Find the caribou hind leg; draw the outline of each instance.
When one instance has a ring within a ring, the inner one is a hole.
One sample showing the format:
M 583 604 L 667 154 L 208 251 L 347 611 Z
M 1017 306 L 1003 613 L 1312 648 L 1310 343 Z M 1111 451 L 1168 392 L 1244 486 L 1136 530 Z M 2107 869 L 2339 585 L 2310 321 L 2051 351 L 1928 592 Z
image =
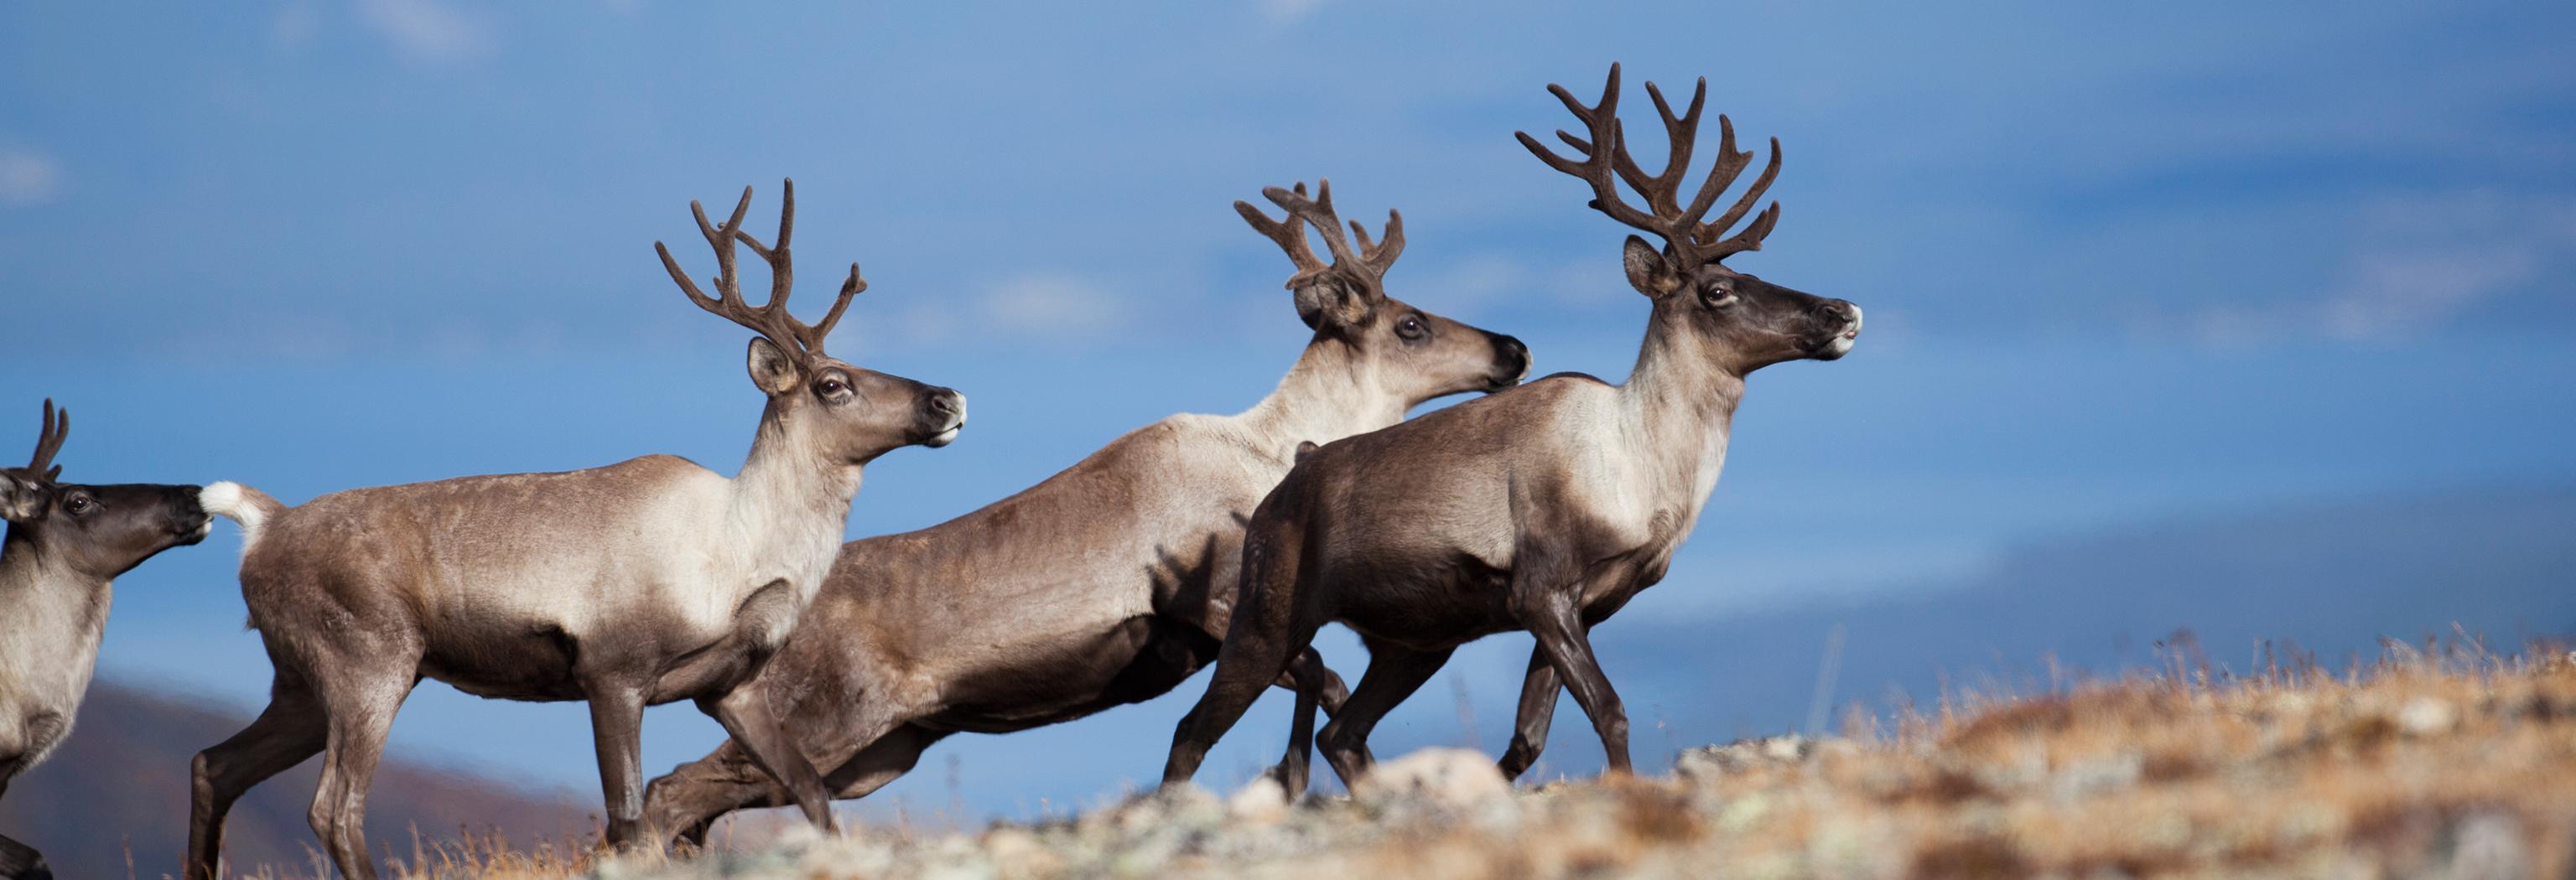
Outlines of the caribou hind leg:
M 377 874 L 370 858 L 364 830 L 364 815 L 370 786 L 397 711 L 417 683 L 418 651 L 391 661 L 376 656 L 366 665 L 350 662 L 323 667 L 333 669 L 332 677 L 321 682 L 321 695 L 329 719 L 322 774 L 308 818 L 341 873 L 352 880 L 374 880 Z
M 1218 653 L 1208 690 L 1177 726 L 1162 782 L 1166 787 L 1190 780 L 1215 742 L 1231 729 L 1253 702 L 1288 671 L 1301 652 L 1306 652 L 1323 620 L 1314 610 L 1299 607 L 1302 594 L 1298 553 L 1303 531 L 1290 516 L 1278 519 L 1274 534 L 1247 535 L 1238 605 Z
M 1497 766 L 1506 780 L 1516 780 L 1534 765 L 1545 747 L 1558 697 L 1563 688 L 1543 646 L 1534 644 L 1517 712 L 1514 737 Z
M 1235 638 L 1228 641 L 1214 669 L 1208 691 L 1178 725 L 1162 783 L 1167 786 L 1189 781 L 1210 749 L 1287 667 L 1293 656 L 1287 643 L 1299 634 L 1286 632 L 1260 639 L 1245 638 L 1239 627 Z M 1302 635 L 1310 639 L 1314 628 L 1308 627 Z
M 904 775 L 914 768 L 927 748 L 946 737 L 948 732 L 907 724 L 892 731 L 859 751 L 833 771 L 826 780 L 837 798 L 848 799 L 863 798 Z
M 1339 677 L 1323 664 L 1319 653 L 1309 646 L 1298 654 L 1276 685 L 1296 692 L 1297 699 L 1292 716 L 1289 743 L 1281 762 L 1267 774 L 1280 783 L 1285 796 L 1292 804 L 1304 793 L 1309 783 L 1309 768 L 1316 711 L 1320 707 L 1329 715 L 1338 716 L 1349 695 Z
M 191 880 L 213 880 L 218 874 L 223 826 L 231 805 L 250 788 L 322 752 L 328 736 L 327 718 L 305 681 L 281 665 L 276 673 L 270 703 L 252 723 L 228 739 L 197 754 L 192 763 L 192 790 L 189 841 L 183 875 Z
M 1380 719 L 1420 687 L 1446 663 L 1454 649 L 1421 650 L 1373 638 L 1365 640 L 1373 659 L 1339 715 L 1326 725 L 1317 737 L 1322 752 L 1346 787 L 1355 783 L 1374 761 L 1366 748 L 1366 738 Z

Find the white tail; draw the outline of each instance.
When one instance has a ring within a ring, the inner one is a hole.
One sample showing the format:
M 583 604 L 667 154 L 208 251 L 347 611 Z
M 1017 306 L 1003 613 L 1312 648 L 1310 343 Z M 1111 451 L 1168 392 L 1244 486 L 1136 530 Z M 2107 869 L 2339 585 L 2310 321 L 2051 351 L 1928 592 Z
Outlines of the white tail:
M 246 549 L 258 539 L 262 524 L 279 505 L 274 499 L 258 490 L 228 481 L 220 481 L 205 486 L 200 495 L 200 503 L 207 513 L 232 519 L 241 526 L 244 532 Z

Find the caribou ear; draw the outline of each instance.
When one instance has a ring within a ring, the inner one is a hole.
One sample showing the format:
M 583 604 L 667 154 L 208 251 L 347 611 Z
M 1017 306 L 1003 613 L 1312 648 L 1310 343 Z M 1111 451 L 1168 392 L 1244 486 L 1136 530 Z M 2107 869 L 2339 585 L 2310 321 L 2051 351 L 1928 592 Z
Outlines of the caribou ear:
M 1296 310 L 1300 319 L 1312 330 L 1320 330 L 1325 308 L 1326 294 L 1320 290 L 1321 284 L 1310 284 L 1294 288 L 1292 294 Z
M 1345 327 L 1357 326 L 1366 322 L 1375 310 L 1375 303 L 1369 296 L 1339 279 L 1326 275 L 1318 275 L 1311 282 L 1296 288 L 1294 295 L 1299 317 L 1312 329 L 1321 329 L 1326 322 Z
M 31 522 L 40 518 L 46 508 L 44 496 L 37 485 L 23 481 L 16 471 L 0 471 L 0 520 L 11 522 Z
M 1635 289 L 1651 298 L 1660 298 L 1677 290 L 1682 286 L 1682 279 L 1677 268 L 1664 258 L 1662 253 L 1639 236 L 1631 235 L 1626 240 L 1623 252 L 1623 261 L 1628 281 Z
M 796 387 L 801 378 L 801 370 L 796 361 L 765 336 L 751 339 L 748 355 L 748 371 L 755 384 L 772 397 L 787 393 Z

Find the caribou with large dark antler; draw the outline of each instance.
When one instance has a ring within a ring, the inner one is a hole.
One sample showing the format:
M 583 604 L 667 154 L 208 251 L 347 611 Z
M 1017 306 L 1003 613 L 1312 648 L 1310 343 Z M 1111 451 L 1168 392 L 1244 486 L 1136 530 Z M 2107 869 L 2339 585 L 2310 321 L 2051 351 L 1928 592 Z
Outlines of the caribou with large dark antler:
M 741 230 L 750 190 L 721 227 L 692 202 L 700 230 L 717 255 L 716 296 L 705 295 L 657 242 L 665 267 L 694 304 L 756 332 L 747 354 L 750 377 L 768 398 L 747 460 L 732 480 L 674 456 L 650 456 L 587 471 L 468 478 L 339 492 L 290 509 L 253 490 L 222 482 L 205 490 L 205 507 L 243 524 L 246 543 L 241 571 L 244 599 L 276 669 L 270 705 L 246 730 L 196 756 L 188 878 L 216 877 L 221 823 L 233 801 L 251 786 L 322 751 L 326 761 L 309 819 L 339 869 L 350 877 L 374 877 L 362 829 L 365 795 L 395 713 L 420 677 L 436 678 L 474 695 L 518 700 L 589 701 L 612 844 L 635 840 L 643 789 L 638 751 L 640 714 L 646 705 L 691 698 L 782 779 L 815 824 L 830 826 L 821 780 L 767 714 L 765 702 L 737 690 L 778 650 L 821 584 L 836 554 L 865 463 L 904 445 L 944 446 L 965 422 L 964 400 L 956 392 L 861 369 L 825 354 L 822 341 L 864 284 L 856 264 L 823 322 L 808 326 L 788 313 L 794 201 L 790 182 L 774 249 Z M 772 265 L 772 290 L 766 305 L 750 306 L 739 291 L 734 254 L 737 239 Z
M 1615 772 L 1630 768 L 1625 711 L 1591 652 L 1587 631 L 1663 576 L 1718 479 L 1733 414 L 1752 370 L 1791 359 L 1837 359 L 1850 349 L 1862 323 L 1858 307 L 1773 285 L 1720 264 L 1729 254 L 1758 249 L 1779 215 L 1776 202 L 1736 236 L 1723 237 L 1757 202 L 1779 169 L 1776 139 L 1769 166 L 1733 207 L 1712 222 L 1700 220 L 1752 158 L 1734 150 L 1731 124 L 1721 115 L 1721 150 L 1713 172 L 1686 204 L 1680 196 L 1705 95 L 1705 80 L 1679 118 L 1649 83 L 1672 148 L 1664 170 L 1648 176 L 1627 152 L 1616 116 L 1620 69 L 1614 64 L 1601 103 L 1587 108 L 1559 85 L 1549 88 L 1588 126 L 1589 138 L 1558 132 L 1583 158 L 1557 157 L 1524 133 L 1520 138 L 1543 162 L 1591 184 L 1595 209 L 1664 240 L 1660 250 L 1632 234 L 1623 253 L 1628 282 L 1654 302 L 1639 358 L 1626 385 L 1565 373 L 1324 447 L 1297 467 L 1258 508 L 1247 530 L 1238 606 L 1206 694 L 1178 726 L 1164 781 L 1188 780 L 1212 745 L 1325 622 L 1340 621 L 1360 633 L 1373 658 L 1365 675 L 1317 741 L 1346 784 L 1370 765 L 1365 739 L 1375 723 L 1439 669 L 1458 645 L 1497 632 L 1528 629 L 1536 638 L 1515 739 L 1502 767 L 1515 776 L 1536 758 L 1561 681 L 1593 719 Z M 1621 180 L 1647 197 L 1643 210 L 1622 199 Z M 1290 792 L 1302 788 L 1302 767 L 1291 767 Z
M 196 543 L 206 536 L 210 519 L 198 502 L 199 487 L 176 485 L 79 485 L 58 482 L 62 468 L 51 463 L 67 437 L 70 419 L 47 399 L 35 453 L 26 468 L 0 469 L 0 519 L 7 522 L 5 539 L 0 539 L 0 795 L 14 777 L 39 763 L 67 736 L 89 683 L 112 598 L 112 580 L 165 549 Z M 35 880 L 52 876 L 35 849 L 0 835 L 0 879 Z
M 1294 462 L 1300 444 L 1326 441 L 1396 423 L 1416 404 L 1448 394 L 1510 387 L 1527 370 L 1528 352 L 1518 341 L 1435 316 L 1386 295 L 1383 277 L 1405 246 L 1401 218 L 1391 212 L 1381 242 L 1353 221 L 1356 246 L 1344 237 L 1327 182 L 1310 197 L 1305 188 L 1264 190 L 1288 215 L 1274 221 L 1246 202 L 1235 203 L 1243 219 L 1283 248 L 1297 268 L 1287 285 L 1314 337 L 1275 392 L 1239 416 L 1177 415 L 1125 435 L 1062 473 L 1007 499 L 926 530 L 850 542 L 789 646 L 747 690 L 763 691 L 840 797 L 861 797 L 910 770 L 926 747 L 955 731 L 1001 733 L 1064 721 L 1164 694 L 1214 657 L 1230 613 L 1244 519 Z M 731 743 L 653 783 L 646 814 L 667 833 L 703 832 L 705 822 L 739 807 L 785 803 L 786 793 L 757 769 L 740 743 Z M 1292 670 L 1306 698 L 1337 705 L 1341 686 L 1308 650 Z M 1319 259 L 1309 244 L 1307 226 L 1320 230 L 1333 260 Z

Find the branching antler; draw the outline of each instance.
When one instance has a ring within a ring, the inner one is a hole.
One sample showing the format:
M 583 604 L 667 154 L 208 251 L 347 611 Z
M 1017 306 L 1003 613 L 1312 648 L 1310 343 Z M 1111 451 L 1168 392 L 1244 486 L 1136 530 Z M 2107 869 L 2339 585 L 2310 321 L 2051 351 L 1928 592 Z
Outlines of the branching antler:
M 1749 164 L 1753 153 L 1736 151 L 1731 120 L 1720 114 L 1721 138 L 1718 161 L 1687 207 L 1680 202 L 1680 188 L 1689 166 L 1706 94 L 1706 79 L 1699 79 L 1687 110 L 1677 118 L 1659 89 L 1650 81 L 1645 86 L 1667 131 L 1670 154 L 1662 171 L 1649 176 L 1631 155 L 1616 113 L 1620 89 L 1620 66 L 1612 64 L 1601 101 L 1586 107 L 1560 84 L 1547 87 L 1587 128 L 1589 139 L 1560 130 L 1555 134 L 1582 157 L 1579 161 L 1558 156 L 1526 132 L 1516 132 L 1517 139 L 1539 159 L 1559 171 L 1586 181 L 1595 191 L 1591 206 L 1620 222 L 1664 238 L 1669 252 L 1689 267 L 1722 260 L 1733 253 L 1757 249 L 1778 221 L 1780 208 L 1776 200 L 1733 237 L 1721 237 L 1755 205 L 1775 179 L 1782 161 L 1778 139 L 1770 139 L 1770 159 L 1764 171 L 1728 211 L 1707 224 L 1699 221 Z M 1627 204 L 1620 195 L 1619 182 L 1624 181 L 1647 199 L 1646 211 Z
M 33 455 L 24 472 L 31 475 L 42 475 L 44 479 L 51 481 L 58 477 L 61 469 L 57 466 L 49 467 L 53 458 L 61 447 L 68 434 L 69 422 L 67 410 L 57 410 L 49 397 L 43 404 L 43 422 Z
M 1299 268 L 1286 286 L 1297 288 L 1319 273 L 1337 270 L 1373 296 L 1384 296 L 1382 277 L 1400 255 L 1405 244 L 1400 212 L 1391 209 L 1382 240 L 1374 240 L 1361 221 L 1349 221 L 1349 226 L 1358 243 L 1356 250 L 1341 231 L 1342 222 L 1332 204 L 1329 179 L 1319 179 L 1317 191 L 1311 199 L 1302 181 L 1292 188 L 1267 187 L 1262 194 L 1286 212 L 1286 220 L 1273 220 L 1249 202 L 1237 201 L 1234 207 L 1249 224 L 1279 245 Z M 1309 223 L 1321 231 L 1333 261 L 1328 265 L 1312 251 L 1304 227 Z
M 868 287 L 857 263 L 853 263 L 836 301 L 819 325 L 805 325 L 786 309 L 793 285 L 791 243 L 795 206 L 792 178 L 784 183 L 783 205 L 776 246 L 767 246 L 741 228 L 754 192 L 748 185 L 728 220 L 720 226 L 710 224 L 701 204 L 694 200 L 689 204 L 702 234 L 716 253 L 719 269 L 714 281 L 718 296 L 708 297 L 684 272 L 662 242 L 654 245 L 668 273 L 695 305 L 762 334 L 783 349 L 807 358 L 822 356 L 824 340 L 843 315 L 853 298 Z M 772 288 L 768 300 L 757 308 L 748 304 L 739 290 L 734 244 L 738 239 L 772 267 Z

